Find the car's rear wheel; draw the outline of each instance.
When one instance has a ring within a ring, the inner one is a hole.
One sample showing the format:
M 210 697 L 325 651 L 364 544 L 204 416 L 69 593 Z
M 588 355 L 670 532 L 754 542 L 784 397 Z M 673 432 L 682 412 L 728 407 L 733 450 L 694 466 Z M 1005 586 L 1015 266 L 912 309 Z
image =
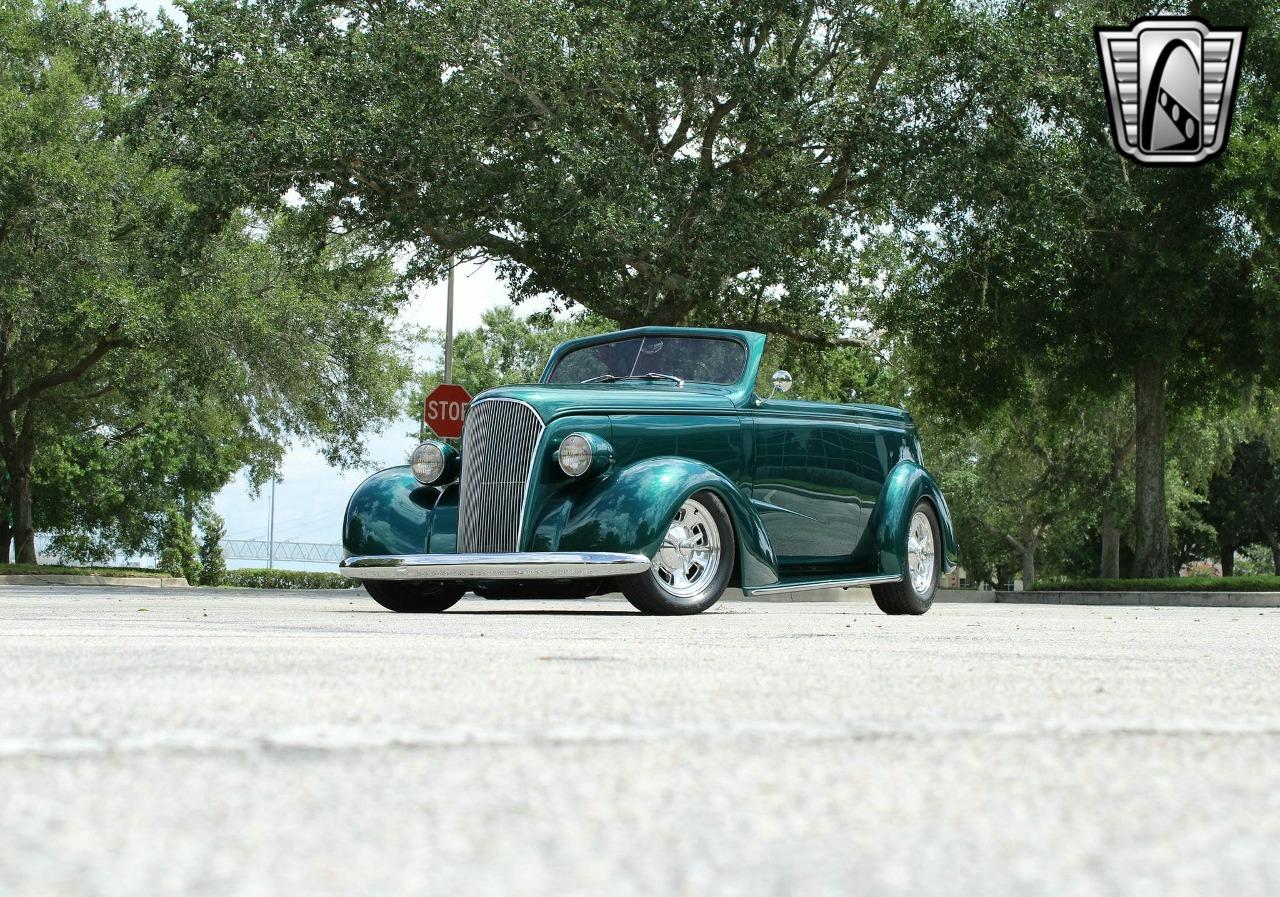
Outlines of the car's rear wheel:
M 893 615 L 907 614 L 920 615 L 930 610 L 938 586 L 941 565 L 940 534 L 936 513 L 929 501 L 921 500 L 914 507 L 908 526 L 906 565 L 900 582 L 872 585 L 873 598 L 883 612 Z
M 638 609 L 646 613 L 664 615 L 682 615 L 699 613 L 713 606 L 723 594 L 733 570 L 736 553 L 732 523 L 727 510 L 718 496 L 709 491 L 701 491 L 684 501 L 675 514 L 649 571 L 622 578 L 620 583 L 623 594 Z
M 458 602 L 465 593 L 466 587 L 462 583 L 416 582 L 412 581 L 406 582 L 374 580 L 366 580 L 362 583 L 370 596 L 383 607 L 398 613 L 438 613 L 446 610 Z

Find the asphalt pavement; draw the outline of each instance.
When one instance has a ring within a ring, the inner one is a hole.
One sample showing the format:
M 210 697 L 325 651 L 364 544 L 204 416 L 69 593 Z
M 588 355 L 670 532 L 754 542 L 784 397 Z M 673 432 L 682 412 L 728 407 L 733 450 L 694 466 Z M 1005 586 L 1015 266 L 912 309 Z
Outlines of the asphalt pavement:
M 639 895 L 1126 895 L 1274 895 L 1280 892 L 1280 609 L 939 604 L 924 618 L 890 618 L 866 603 L 729 603 L 696 618 L 644 618 L 620 601 L 499 602 L 467 599 L 443 616 L 403 616 L 384 612 L 359 592 L 308 594 L 13 586 L 0 588 L 0 895 Z

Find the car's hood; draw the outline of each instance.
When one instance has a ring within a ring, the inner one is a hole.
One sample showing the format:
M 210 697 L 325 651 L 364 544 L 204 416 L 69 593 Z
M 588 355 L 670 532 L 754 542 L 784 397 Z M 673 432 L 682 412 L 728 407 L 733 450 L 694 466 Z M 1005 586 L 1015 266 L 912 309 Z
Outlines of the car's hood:
M 515 399 L 531 405 L 545 422 L 566 414 L 581 413 L 605 414 L 618 413 L 639 413 L 667 411 L 732 411 L 734 406 L 728 387 L 690 383 L 680 386 L 666 382 L 629 381 L 598 384 L 542 384 L 500 387 L 480 393 L 473 401 L 495 398 Z

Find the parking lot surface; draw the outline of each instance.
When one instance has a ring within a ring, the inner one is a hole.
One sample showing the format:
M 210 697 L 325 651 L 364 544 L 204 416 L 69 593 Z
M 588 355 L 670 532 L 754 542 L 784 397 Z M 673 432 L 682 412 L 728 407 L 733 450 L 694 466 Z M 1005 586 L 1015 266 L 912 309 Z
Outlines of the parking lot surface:
M 670 895 L 1274 895 L 1280 892 L 1280 610 L 942 604 L 922 618 L 887 618 L 871 604 L 733 603 L 694 618 L 643 618 L 622 601 L 500 602 L 467 599 L 443 616 L 387 614 L 360 592 L 309 594 L 7 586 L 0 600 L 0 895 Z

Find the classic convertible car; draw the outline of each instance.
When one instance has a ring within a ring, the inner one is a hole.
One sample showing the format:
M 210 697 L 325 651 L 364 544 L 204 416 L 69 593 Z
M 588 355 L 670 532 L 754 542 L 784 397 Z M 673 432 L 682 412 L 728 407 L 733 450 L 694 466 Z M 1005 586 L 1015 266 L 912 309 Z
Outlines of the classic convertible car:
M 766 337 L 747 331 L 646 327 L 570 341 L 554 350 L 539 384 L 491 389 L 477 396 L 468 410 L 459 451 L 445 441 L 425 441 L 413 451 L 410 464 L 375 473 L 356 489 L 345 514 L 341 573 L 361 581 L 377 603 L 399 612 L 441 612 L 470 590 L 487 597 L 586 595 L 618 589 L 643 613 L 692 615 L 713 606 L 730 584 L 750 595 L 834 587 L 869 586 L 880 608 L 890 614 L 924 614 L 932 603 L 940 572 L 954 567 L 955 541 L 948 506 L 922 463 L 919 438 L 907 412 L 883 406 L 782 400 L 792 378 L 779 370 L 767 398 L 754 390 Z

